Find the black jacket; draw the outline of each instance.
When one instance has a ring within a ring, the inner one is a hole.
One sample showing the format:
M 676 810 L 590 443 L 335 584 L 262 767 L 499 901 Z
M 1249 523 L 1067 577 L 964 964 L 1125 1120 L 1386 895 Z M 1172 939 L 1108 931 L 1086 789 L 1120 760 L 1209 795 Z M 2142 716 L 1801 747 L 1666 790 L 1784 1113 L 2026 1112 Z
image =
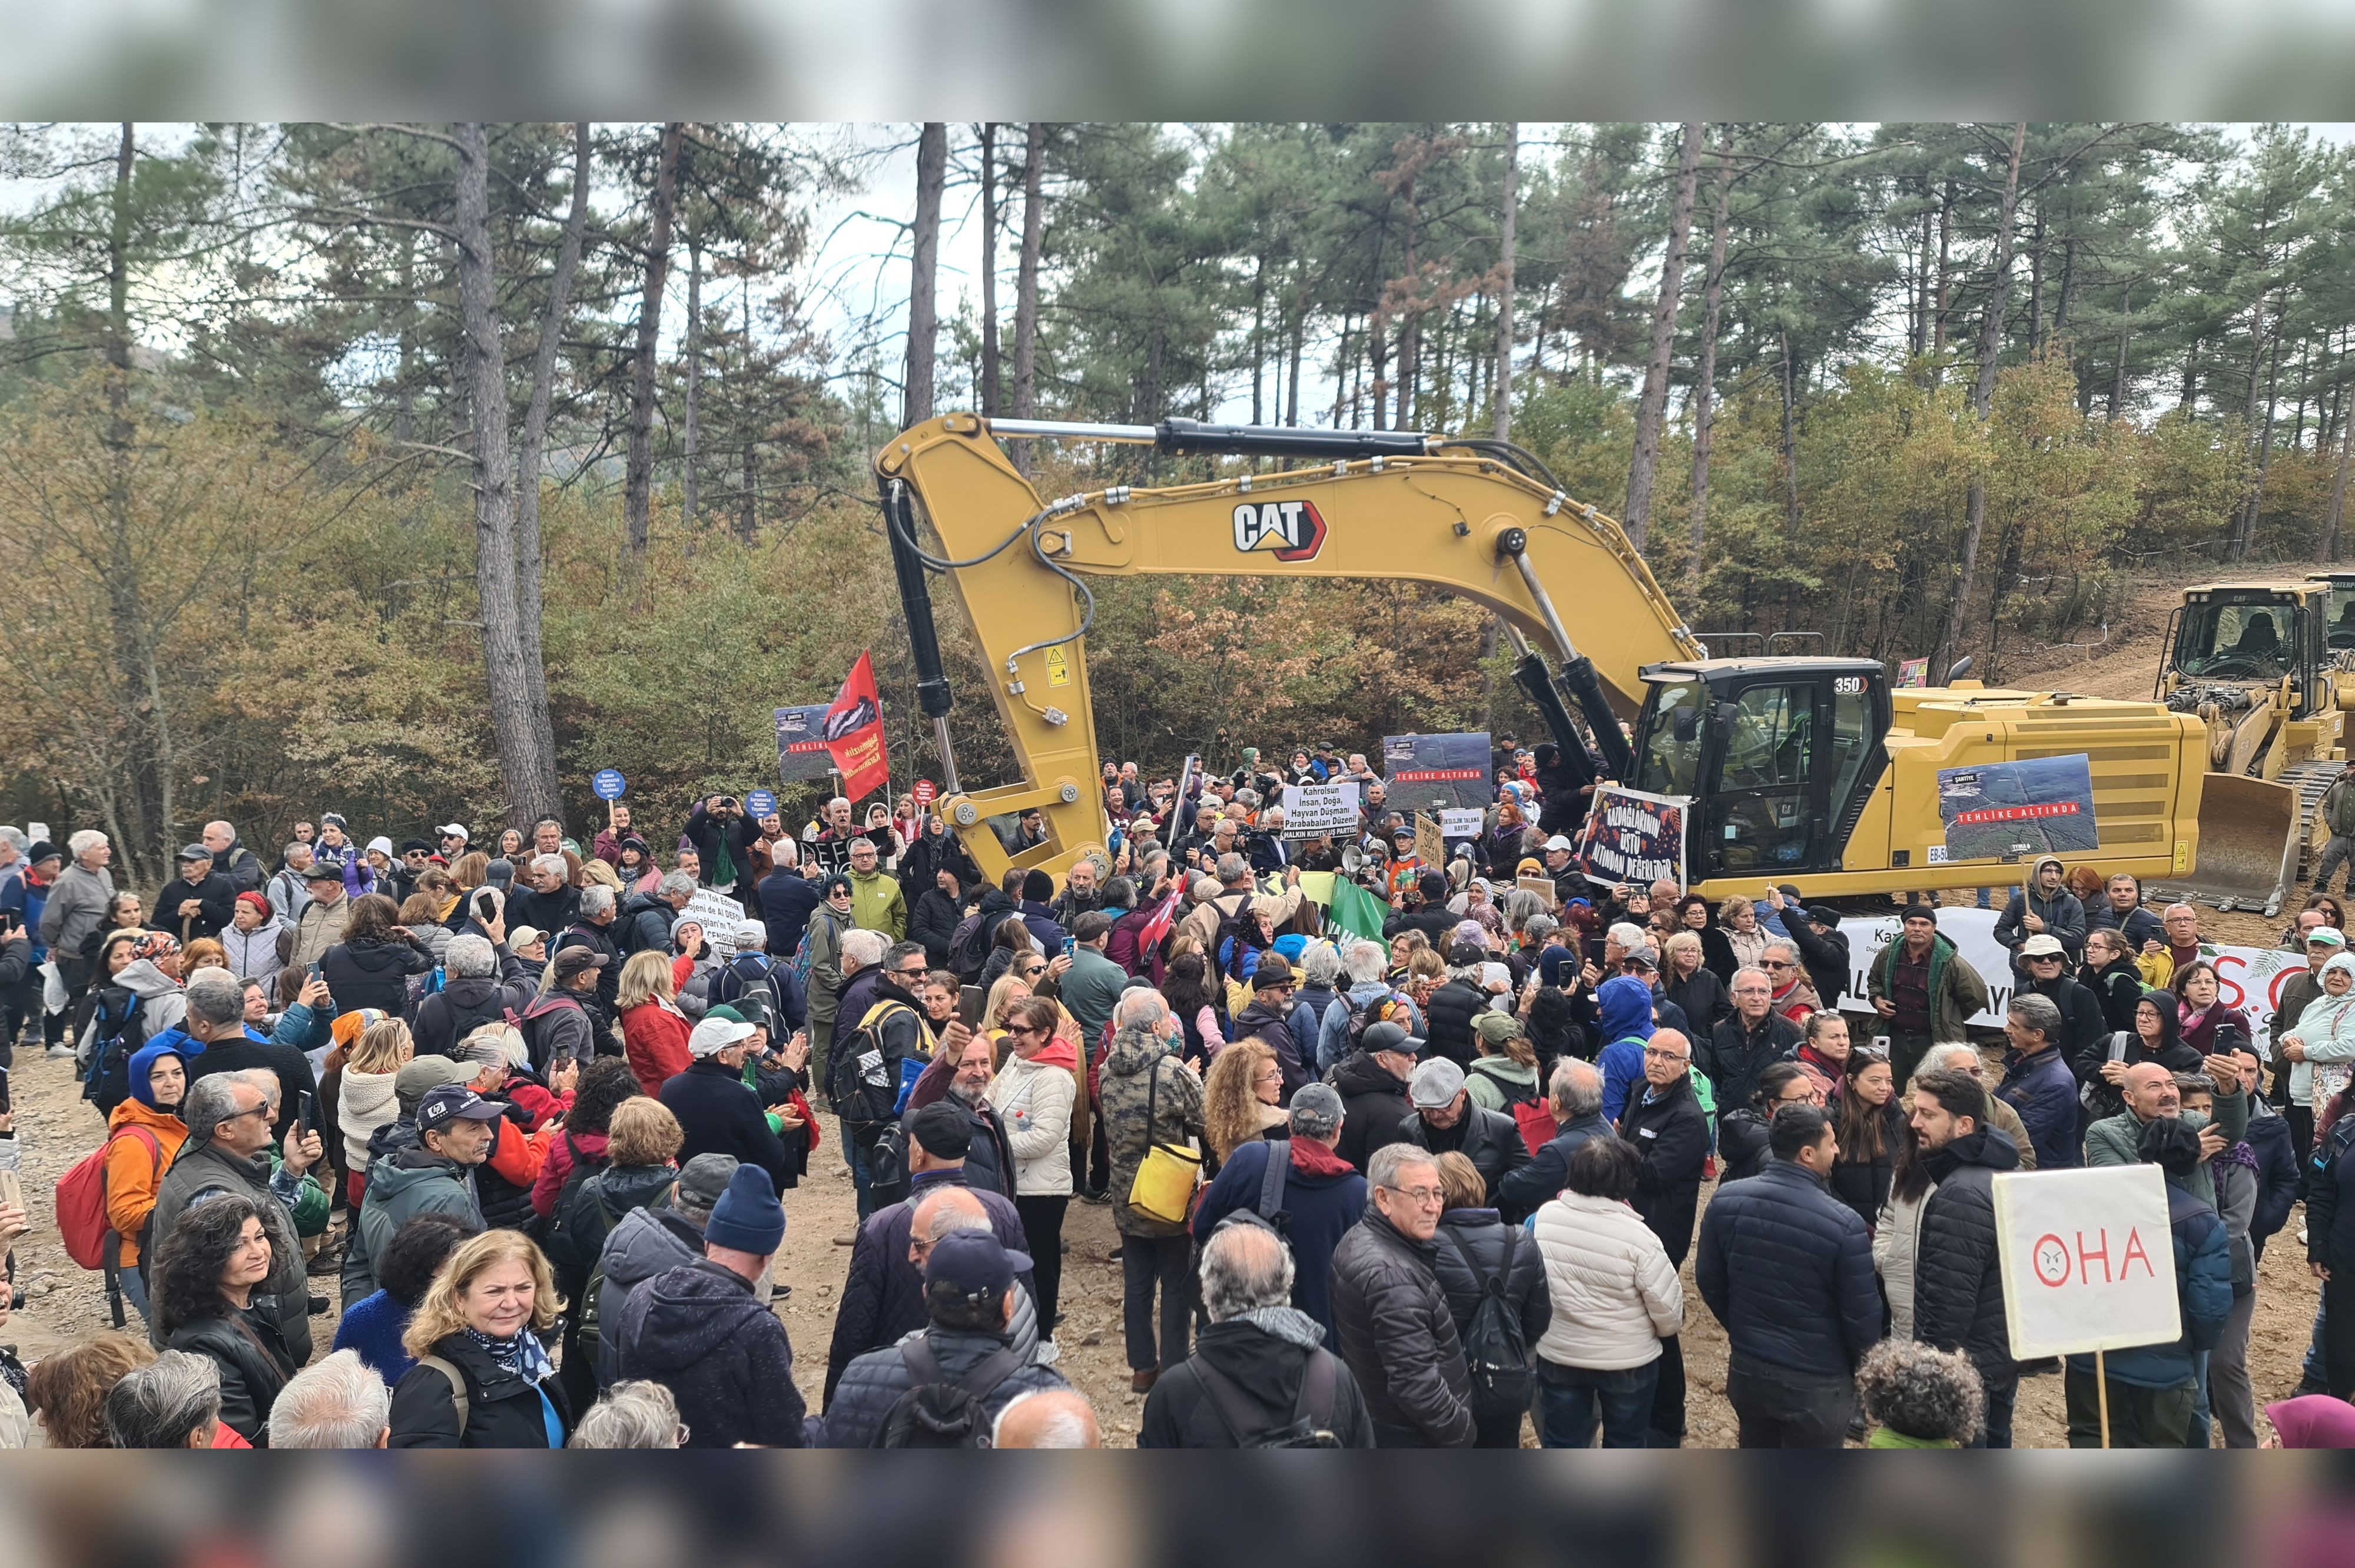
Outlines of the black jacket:
M 1307 1342 L 1309 1336 L 1284 1318 L 1271 1318 L 1275 1327 L 1239 1318 L 1204 1327 L 1196 1337 L 1194 1356 L 1161 1375 L 1146 1400 L 1137 1441 L 1138 1448 L 1235 1448 L 1238 1437 L 1206 1389 L 1200 1369 L 1207 1364 L 1234 1386 L 1250 1415 L 1243 1435 L 1253 1435 L 1287 1426 L 1299 1412 L 1309 1356 L 1332 1354 Z M 1373 1431 L 1362 1394 L 1347 1365 L 1335 1359 L 1330 1430 L 1346 1448 L 1374 1447 Z
M 1768 1121 L 1754 1106 L 1745 1105 L 1724 1113 L 1719 1120 L 1717 1152 L 1720 1163 L 1719 1179 L 1722 1185 L 1750 1179 L 1764 1172 L 1770 1152 L 1771 1130 Z
M 914 1208 L 936 1185 L 971 1186 L 962 1168 L 922 1172 L 911 1179 L 908 1199 L 876 1211 L 860 1224 L 833 1325 L 822 1403 L 829 1410 L 838 1383 L 856 1358 L 889 1346 L 927 1323 L 921 1273 L 907 1257 Z M 975 1192 L 990 1219 L 992 1232 L 1007 1250 L 1023 1252 L 1027 1238 L 1013 1202 L 995 1191 L 975 1189 Z M 1028 1289 L 1032 1276 L 1027 1273 L 1018 1276 Z
M 505 909 L 506 927 L 510 931 L 527 923 L 548 934 L 559 932 L 577 919 L 581 891 L 566 884 L 551 893 L 543 893 L 523 885 L 519 878 L 508 894 Z
M 2078 982 L 2094 993 L 2102 1012 L 2105 1028 L 2112 1033 L 2124 1032 L 2132 1035 L 2136 1032 L 2136 1016 L 2145 987 L 2136 960 L 2128 955 L 2096 971 L 2089 963 L 2078 971 Z
M 909 913 L 907 939 L 924 946 L 929 965 L 935 970 L 947 967 L 949 944 L 964 917 L 961 901 L 934 886 L 926 888 L 913 901 Z
M 1598 1113 L 1560 1126 L 1555 1137 L 1536 1150 L 1527 1163 L 1509 1172 L 1490 1194 L 1506 1218 L 1518 1224 L 1564 1189 L 1570 1155 L 1589 1138 L 1616 1136 L 1614 1127 Z
M 1786 903 L 1780 918 L 1796 948 L 1802 964 L 1823 1008 L 1833 1008 L 1846 992 L 1851 978 L 1849 941 L 1838 928 L 1840 915 L 1828 909 L 1802 909 Z
M 1992 1200 L 1992 1177 L 2018 1167 L 2017 1150 L 2000 1130 L 1981 1127 L 1927 1157 L 1926 1166 L 1936 1186 L 1923 1209 L 1917 1240 L 1914 1308 L 1914 1338 L 1940 1349 L 1964 1350 L 1990 1382 L 2016 1375 L 2009 1350 Z
M 1435 1237 L 1434 1268 L 1460 1339 L 1466 1332 L 1483 1296 L 1482 1281 L 1497 1273 L 1508 1305 L 1521 1323 L 1525 1344 L 1532 1351 L 1550 1323 L 1551 1304 L 1545 1264 L 1532 1233 L 1522 1226 L 1507 1224 L 1495 1208 L 1450 1209 L 1443 1215 Z
M 232 922 L 236 894 L 240 891 L 216 869 L 197 884 L 178 877 L 163 886 L 153 912 L 152 926 L 191 940 L 201 937 L 215 937 Z M 197 912 L 185 920 L 180 912 L 183 901 L 195 900 L 201 905 Z
M 1802 1028 L 1771 1009 L 1755 1029 L 1747 1029 L 1738 1014 L 1728 1016 L 1712 1029 L 1705 1045 L 1696 1042 L 1694 1067 L 1708 1072 L 1721 1116 L 1734 1109 L 1751 1104 L 1764 1068 L 1775 1061 L 1792 1060 L 1805 1036 Z
M 1406 1094 L 1406 1083 L 1377 1062 L 1369 1053 L 1359 1051 L 1344 1059 L 1334 1069 L 1330 1082 L 1344 1102 L 1344 1123 L 1336 1152 L 1363 1173 L 1374 1151 L 1397 1139 L 1402 1117 L 1412 1115 Z
M 1694 1040 L 1706 1040 L 1719 1022 L 1732 1016 L 1733 1008 L 1723 980 L 1704 963 L 1685 979 L 1663 986 L 1660 995 L 1681 1009 L 1696 1033 Z
M 791 957 L 801 943 L 811 912 L 821 901 L 820 884 L 805 877 L 797 868 L 779 869 L 757 884 L 755 891 L 766 934 L 767 949 L 773 955 Z M 666 915 L 665 936 L 666 942 L 668 904 L 663 906 Z
M 1465 980 L 1452 979 L 1433 990 L 1426 1009 L 1426 1036 L 1430 1054 L 1444 1057 L 1467 1069 L 1475 1055 L 1471 1039 L 1472 1020 L 1487 1001 L 1486 992 Z
M 1454 1149 L 1464 1154 L 1480 1172 L 1492 1203 L 1506 1175 L 1528 1164 L 1531 1157 L 1512 1116 L 1477 1105 L 1466 1097 L 1462 1116 L 1453 1128 L 1432 1128 L 1419 1112 L 1412 1110 L 1400 1121 L 1394 1141 L 1408 1142 L 1439 1154 Z
M 450 1381 L 442 1371 L 421 1363 L 410 1368 L 395 1387 L 390 1406 L 390 1448 L 547 1448 L 550 1445 L 540 1394 L 553 1406 L 560 1430 L 557 1447 L 570 1435 L 574 1419 L 559 1378 L 552 1372 L 536 1386 L 505 1369 L 464 1333 L 453 1333 L 434 1343 L 432 1354 L 455 1365 L 468 1388 L 469 1416 L 462 1433 Z
M 1900 1097 L 1894 1094 L 1881 1111 L 1880 1154 L 1870 1161 L 1863 1159 L 1843 1141 L 1838 1158 L 1828 1179 L 1832 1193 L 1855 1211 L 1869 1228 L 1875 1224 L 1891 1186 L 1895 1153 L 1911 1136 Z
M 636 1285 L 610 1332 L 619 1337 L 616 1351 L 622 1379 L 649 1378 L 671 1391 L 688 1432 L 687 1448 L 730 1448 L 741 1442 L 769 1447 L 802 1446 L 805 1403 L 792 1379 L 792 1349 L 783 1324 L 773 1310 L 754 1297 L 751 1284 L 716 1262 L 700 1258 Z
M 596 997 L 603 1010 L 599 1034 L 603 1035 L 602 1024 L 609 1024 L 618 1017 L 617 1000 L 619 974 L 626 955 L 621 949 L 617 940 L 624 933 L 618 916 L 602 927 L 578 917 L 549 940 L 547 950 L 551 960 L 563 948 L 584 947 L 603 956 L 607 962 L 598 972 Z
M 447 977 L 442 989 L 420 1002 L 412 1029 L 415 1055 L 453 1057 L 458 1043 L 484 1024 L 501 1021 L 510 1010 L 519 1017 L 536 997 L 536 987 L 523 961 L 508 958 L 502 963 L 510 972 L 500 976 Z
M 894 1403 L 913 1386 L 897 1341 L 857 1358 L 842 1373 L 822 1423 L 811 1424 L 810 1446 L 864 1448 L 874 1445 Z M 1007 1335 L 948 1330 L 927 1326 L 924 1338 L 944 1378 L 953 1379 L 970 1372 L 994 1353 L 1009 1346 Z M 1011 1401 L 1024 1392 L 1061 1390 L 1070 1386 L 1052 1368 L 1033 1363 L 1023 1365 L 999 1384 L 982 1402 L 981 1420 L 991 1424 Z
M 246 1310 L 200 1318 L 179 1325 L 169 1337 L 165 1348 L 208 1356 L 219 1370 L 221 1398 L 219 1419 L 255 1446 L 267 1446 L 264 1430 L 274 1398 L 296 1371 L 296 1362 L 282 1334 L 271 1297 L 255 1296 L 255 1305 Z
M 420 941 L 394 939 L 340 943 L 325 950 L 319 963 L 338 1015 L 361 1008 L 376 1008 L 395 1018 L 406 1018 L 409 1009 L 408 977 L 433 968 L 432 950 Z
M 2256 1255 L 2261 1258 L 2264 1242 L 2283 1228 L 2300 1194 L 2301 1176 L 2287 1120 L 2276 1114 L 2258 1114 L 2253 1110 L 2245 1137 L 2257 1159 L 2260 1182 L 2258 1201 L 2248 1229 Z
M 272 1136 L 282 1139 L 299 1112 L 298 1095 L 306 1092 L 316 1096 L 318 1087 L 309 1060 L 302 1051 L 270 1040 L 261 1040 L 245 1034 L 222 1038 L 185 1059 L 188 1081 L 219 1073 L 260 1068 L 275 1073 L 282 1088 L 278 1116 L 272 1126 Z M 313 1124 L 323 1128 L 336 1124 L 332 1106 L 314 1111 Z
M 741 889 L 751 887 L 752 859 L 751 847 L 760 834 L 757 823 L 742 813 L 722 820 L 710 817 L 702 800 L 691 810 L 683 833 L 698 850 L 701 885 L 712 886 L 719 851 L 724 841 L 735 870 L 731 885 Z
M 613 928 L 615 945 L 628 955 L 648 950 L 668 953 L 671 927 L 677 915 L 666 899 L 644 891 L 630 893 L 621 905 Z M 770 926 L 773 939 L 774 928 Z
M 1695 1278 L 1706 1304 L 1726 1328 L 1732 1355 L 1824 1378 L 1846 1376 L 1881 1335 L 1882 1307 L 1865 1224 L 1817 1178 L 1794 1162 L 1771 1158 L 1759 1177 L 1720 1188 L 1702 1220 Z
M 712 1058 L 696 1061 L 664 1084 L 658 1097 L 678 1121 L 686 1136 L 677 1157 L 681 1166 L 702 1153 L 720 1153 L 766 1170 L 781 1191 L 796 1186 L 806 1159 L 806 1140 L 798 1138 L 791 1150 L 772 1128 L 755 1093 L 742 1083 L 740 1074 Z
M 2099 1077 L 2100 1063 L 2105 1059 L 2109 1029 L 2099 997 L 2066 972 L 2050 981 L 2019 984 L 2018 993 L 2035 992 L 2054 1002 L 2063 1019 L 2060 1046 L 2062 1054 L 2081 1083 Z M 2132 1032 L 2131 1014 L 2127 1028 Z
M 1395 1432 L 1400 1445 L 1409 1445 L 1411 1435 L 1427 1447 L 1471 1447 L 1476 1435 L 1468 1370 L 1455 1324 L 1436 1271 L 1437 1243 L 1412 1241 L 1397 1231 L 1370 1201 L 1365 1215 L 1337 1247 L 1332 1268 L 1335 1318 L 1340 1353 L 1357 1380 L 1371 1420 Z
M 1709 1148 L 1709 1127 L 1687 1073 L 1661 1096 L 1646 1104 L 1647 1087 L 1631 1090 L 1620 1121 L 1620 1136 L 1636 1145 L 1641 1156 L 1634 1209 L 1662 1243 L 1671 1263 L 1680 1265 L 1690 1245 L 1700 1184 Z
M 967 1106 L 952 1094 L 944 1098 L 964 1111 L 973 1128 L 964 1167 L 967 1185 L 980 1190 L 994 1191 L 1010 1200 L 1015 1196 L 1015 1163 L 1002 1122 L 996 1109 L 985 1100 Z

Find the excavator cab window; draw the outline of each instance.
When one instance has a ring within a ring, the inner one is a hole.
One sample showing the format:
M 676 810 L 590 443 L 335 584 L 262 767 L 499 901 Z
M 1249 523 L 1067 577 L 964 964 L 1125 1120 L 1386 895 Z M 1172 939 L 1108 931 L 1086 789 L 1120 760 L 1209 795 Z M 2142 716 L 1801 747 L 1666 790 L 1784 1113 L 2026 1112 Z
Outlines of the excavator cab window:
M 2334 581 L 2327 591 L 2327 610 L 2328 646 L 2332 651 L 2355 650 L 2355 581 L 2341 582 Z
M 2280 601 L 2237 602 L 2211 599 L 2190 606 L 2181 622 L 2176 652 L 2176 667 L 2185 675 L 2197 677 L 2276 680 L 2291 673 L 2298 662 L 2297 614 L 2295 605 Z
M 1806 867 L 1820 818 L 1815 795 L 1828 778 L 1826 750 L 1818 720 L 1819 684 L 1813 680 L 1755 684 L 1731 695 L 1731 720 L 1718 757 L 1717 779 L 1703 815 L 1707 842 L 1700 858 L 1714 869 L 1736 875 Z
M 1695 795 L 1710 710 L 1709 689 L 1699 680 L 1653 683 L 1642 721 L 1636 750 L 1636 774 L 1632 786 L 1650 793 L 1689 797 Z

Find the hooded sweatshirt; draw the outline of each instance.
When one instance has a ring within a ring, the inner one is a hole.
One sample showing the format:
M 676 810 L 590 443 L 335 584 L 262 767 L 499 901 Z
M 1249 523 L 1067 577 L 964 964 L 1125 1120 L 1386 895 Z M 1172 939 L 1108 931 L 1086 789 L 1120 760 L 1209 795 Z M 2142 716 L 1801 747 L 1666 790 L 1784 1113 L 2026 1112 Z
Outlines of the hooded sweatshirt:
M 131 1096 L 115 1106 L 110 1115 L 105 1171 L 106 1211 L 110 1228 L 121 1238 L 118 1262 L 122 1269 L 134 1268 L 141 1256 L 141 1232 L 155 1209 L 160 1180 L 186 1139 L 187 1130 L 175 1108 L 157 1107 L 147 1079 L 156 1061 L 167 1055 L 176 1058 L 186 1072 L 191 1042 L 178 1037 L 149 1044 L 133 1054 L 127 1070 Z M 145 1140 L 128 1129 L 140 1128 L 156 1141 L 152 1152 Z
M 1632 1086 L 1643 1083 L 1643 1047 L 1654 1031 L 1651 992 L 1647 985 L 1635 976 L 1623 976 L 1605 980 L 1596 992 L 1599 1036 L 1605 1043 L 1597 1060 L 1604 1077 L 1604 1115 L 1615 1124 L 1626 1104 Z
M 608 1387 L 620 1377 L 617 1337 L 602 1326 L 617 1324 L 634 1287 L 655 1275 L 692 1263 L 702 1256 L 703 1240 L 700 1231 L 678 1212 L 663 1205 L 630 1210 L 609 1230 L 599 1256 L 604 1274 L 597 1306 L 601 1329 L 597 1351 L 597 1372 L 600 1387 Z
M 397 1119 L 398 1108 L 395 1092 L 396 1072 L 374 1073 L 358 1072 L 346 1066 L 340 1074 L 338 1121 L 345 1141 L 346 1157 L 355 1173 L 366 1173 L 369 1159 L 369 1144 L 378 1130 Z
M 2355 1066 L 2355 987 L 2343 996 L 2334 997 L 2326 992 L 2304 1010 L 2291 1033 L 2302 1041 L 2307 1060 L 2290 1064 L 2289 1094 L 2294 1104 L 2317 1107 L 2327 1104 L 2331 1095 L 2349 1080 L 2350 1066 Z M 2335 970 L 2355 976 L 2355 954 L 2340 953 L 2323 965 L 2322 976 Z
M 651 1379 L 671 1391 L 688 1432 L 688 1447 L 726 1448 L 742 1443 L 769 1446 L 801 1446 L 805 1405 L 792 1379 L 792 1353 L 782 1321 L 754 1297 L 750 1282 L 709 1259 L 697 1259 L 634 1286 L 612 1330 L 620 1377 Z

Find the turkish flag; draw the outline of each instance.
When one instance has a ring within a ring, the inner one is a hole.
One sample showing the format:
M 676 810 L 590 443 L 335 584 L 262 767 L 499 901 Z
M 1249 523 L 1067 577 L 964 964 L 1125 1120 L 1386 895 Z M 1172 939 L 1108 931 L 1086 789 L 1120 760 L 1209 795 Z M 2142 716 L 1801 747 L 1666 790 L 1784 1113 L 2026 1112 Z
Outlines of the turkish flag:
M 863 651 L 825 715 L 823 735 L 835 768 L 842 775 L 846 795 L 854 800 L 888 786 L 890 776 L 879 704 L 869 654 Z

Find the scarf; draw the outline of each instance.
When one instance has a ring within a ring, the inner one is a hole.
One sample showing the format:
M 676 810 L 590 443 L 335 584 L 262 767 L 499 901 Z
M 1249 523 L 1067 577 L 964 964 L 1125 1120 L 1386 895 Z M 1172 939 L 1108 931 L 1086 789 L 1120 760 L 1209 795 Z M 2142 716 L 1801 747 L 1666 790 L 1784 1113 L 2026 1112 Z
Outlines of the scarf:
M 1288 1140 L 1291 1166 L 1305 1176 L 1339 1176 L 1355 1173 L 1356 1168 L 1331 1148 L 1311 1138 L 1294 1137 Z
M 543 1346 L 527 1327 L 509 1339 L 499 1339 L 467 1326 L 462 1330 L 468 1339 L 495 1361 L 503 1370 L 535 1386 L 553 1373 L 554 1368 Z

